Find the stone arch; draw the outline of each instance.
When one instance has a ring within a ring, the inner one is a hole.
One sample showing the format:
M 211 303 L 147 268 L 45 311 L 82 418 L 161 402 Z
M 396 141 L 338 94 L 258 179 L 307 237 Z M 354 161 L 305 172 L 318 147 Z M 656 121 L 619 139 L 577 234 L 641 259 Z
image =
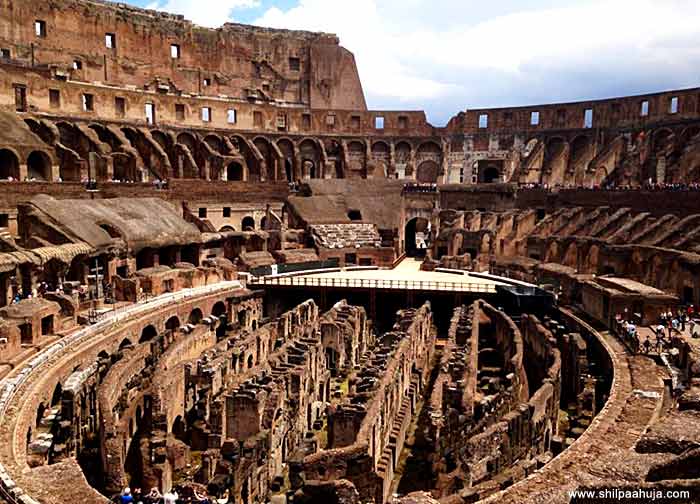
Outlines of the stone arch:
M 566 156 L 567 149 L 569 149 L 569 145 L 564 137 L 556 136 L 548 139 L 545 145 L 544 158 L 542 168 L 542 182 L 555 183 L 561 182 L 565 176 L 565 172 L 568 168 L 568 160 Z
M 113 133 L 106 128 L 103 124 L 97 123 L 91 123 L 87 126 L 96 133 L 98 138 L 101 142 L 106 144 L 110 146 L 114 152 L 118 147 L 118 141 Z
M 700 133 L 700 126 L 692 125 L 687 127 L 681 132 L 680 137 L 680 142 L 682 146 L 684 146 Z
M 307 179 L 322 178 L 321 160 L 322 162 L 320 150 L 317 142 L 309 137 L 300 142 L 299 147 L 302 172 L 302 178 Z
M 190 151 L 194 155 L 197 149 L 197 140 L 195 136 L 191 133 L 187 132 L 180 132 L 177 137 L 177 143 L 186 146 Z
M 358 140 L 353 140 L 347 143 L 348 174 L 351 179 L 352 177 L 359 178 L 366 178 L 367 174 L 367 154 L 365 142 Z
M 166 331 L 175 332 L 181 325 L 180 319 L 177 315 L 173 315 L 166 321 L 165 325 Z
M 59 133 L 60 142 L 77 153 L 82 159 L 87 160 L 91 149 L 90 143 L 84 134 L 73 124 L 66 121 L 58 121 L 55 125 Z
M 584 155 L 591 144 L 591 138 L 586 135 L 578 135 L 572 140 L 571 145 L 571 162 L 576 162 Z
M 144 343 L 150 341 L 156 337 L 158 333 L 157 329 L 152 325 L 148 325 L 143 328 L 139 341 L 139 343 Z
M 253 217 L 251 216 L 247 216 L 242 219 L 241 224 L 242 231 L 246 231 L 255 230 L 255 221 Z
M 436 183 L 438 179 L 439 173 L 439 165 L 434 161 L 428 160 L 422 162 L 418 167 L 417 171 L 416 176 L 417 181 L 423 183 Z
M 54 145 L 57 140 L 57 136 L 55 131 L 48 126 L 46 122 L 37 120 L 32 118 L 25 118 L 24 121 L 33 133 L 40 137 L 43 142 L 49 145 Z
M 224 143 L 223 139 L 219 135 L 213 134 L 209 134 L 205 136 L 203 141 L 214 151 L 219 154 L 224 154 Z
M 409 257 L 415 257 L 424 255 L 429 247 L 429 230 L 430 224 L 428 220 L 422 217 L 414 217 L 407 222 L 405 228 L 405 237 L 404 250 Z
M 233 226 L 229 225 L 226 225 L 219 229 L 219 232 L 235 232 L 235 228 Z
M 218 302 L 214 304 L 211 311 L 211 315 L 217 317 L 221 317 L 219 316 L 224 315 L 227 313 L 226 304 L 222 301 L 218 301 Z
M 202 321 L 203 318 L 203 314 L 200 308 L 194 308 L 188 317 L 188 323 L 193 325 L 197 325 L 198 324 Z
M 288 182 L 292 182 L 299 178 L 295 173 L 294 166 L 294 146 L 291 140 L 283 138 L 277 141 L 277 146 L 281 154 L 284 166 L 284 173 Z
M 420 144 L 417 150 L 417 154 L 432 154 L 436 156 L 441 156 L 441 149 L 440 145 L 436 142 L 431 140 L 432 141 L 427 141 Z
M 155 129 L 157 130 L 151 130 L 151 135 L 156 142 L 165 150 L 171 148 L 171 144 L 172 140 L 165 132 Z
M 265 162 L 267 172 L 266 173 L 266 179 L 272 181 L 277 179 L 275 167 L 276 167 L 278 157 L 272 144 L 266 137 L 259 136 L 254 139 L 253 143 L 262 156 Z
M 233 135 L 229 138 L 234 148 L 235 154 L 240 154 L 245 160 L 247 167 L 247 176 L 245 180 L 253 182 L 258 182 L 262 180 L 263 176 L 261 163 L 262 159 L 258 159 L 251 148 L 247 139 L 240 135 Z
M 51 165 L 52 165 L 50 157 L 44 151 L 34 151 L 27 157 L 27 175 L 30 179 L 34 179 L 44 181 L 51 181 Z
M 330 139 L 326 139 L 324 143 L 324 148 L 326 156 L 326 167 L 329 171 L 326 176 L 331 175 L 337 179 L 341 179 L 345 178 L 345 151 L 342 142 L 336 138 L 332 138 Z
M 413 167 L 411 163 L 411 156 L 412 148 L 410 143 L 406 141 L 399 141 L 395 147 L 395 162 L 397 171 L 396 174 L 397 178 L 413 178 Z
M 20 176 L 19 163 L 19 157 L 13 150 L 7 149 L 2 149 L 0 152 L 0 179 L 10 179 L 19 180 Z
M 665 150 L 672 145 L 673 131 L 667 128 L 661 128 L 654 131 L 652 135 L 652 151 L 654 154 L 658 154 Z
M 212 308 L 211 315 L 217 318 L 216 328 L 216 332 L 217 338 L 221 338 L 225 337 L 228 326 L 228 320 L 226 304 L 222 301 L 218 301 Z
M 375 166 L 374 169 L 374 176 L 378 176 L 381 175 L 385 177 L 392 175 L 389 173 L 390 165 L 390 146 L 384 141 L 379 140 L 373 143 L 371 148 L 372 158 Z

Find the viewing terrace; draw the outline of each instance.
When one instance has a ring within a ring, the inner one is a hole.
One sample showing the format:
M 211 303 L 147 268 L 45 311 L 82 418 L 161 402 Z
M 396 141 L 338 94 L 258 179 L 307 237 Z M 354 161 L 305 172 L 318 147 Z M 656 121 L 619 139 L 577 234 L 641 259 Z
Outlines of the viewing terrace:
M 381 269 L 374 267 L 336 268 L 325 270 L 314 270 L 301 273 L 260 277 L 252 280 L 251 285 L 267 285 L 297 287 L 316 287 L 340 289 L 375 289 L 477 293 L 485 294 L 496 293 L 496 286 L 508 284 L 504 281 L 484 275 L 477 275 L 464 271 L 456 271 L 441 269 L 434 271 L 421 271 L 419 261 L 405 259 L 392 269 Z

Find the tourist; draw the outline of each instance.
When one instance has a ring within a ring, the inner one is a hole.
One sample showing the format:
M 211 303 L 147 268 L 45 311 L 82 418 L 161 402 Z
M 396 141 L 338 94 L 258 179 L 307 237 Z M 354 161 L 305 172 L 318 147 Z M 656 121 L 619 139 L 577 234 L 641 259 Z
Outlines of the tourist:
M 685 315 L 681 309 L 680 306 L 677 310 L 677 318 L 679 321 L 681 325 L 681 329 L 680 329 L 683 333 L 685 330 Z
M 153 504 L 159 503 L 163 497 L 163 496 L 160 492 L 156 487 L 153 487 L 149 493 L 146 497 L 146 502 Z
M 163 501 L 163 504 L 176 504 L 178 503 L 178 499 L 179 497 L 176 491 L 172 491 L 172 492 L 165 493 L 162 497 Z
M 129 504 L 134 502 L 133 496 L 131 495 L 131 491 L 128 487 L 123 490 L 121 495 L 119 501 L 120 504 Z
M 664 331 L 662 325 L 661 327 L 661 331 L 657 337 L 656 344 L 656 350 L 659 355 L 661 355 L 664 347 L 665 346 L 664 335 Z
M 678 319 L 679 318 L 673 318 L 671 324 L 672 331 L 676 333 L 680 333 L 680 323 Z M 670 336 L 672 335 L 670 334 L 669 334 Z
M 700 324 L 694 322 L 694 324 L 691 329 L 691 334 L 692 338 L 700 338 Z

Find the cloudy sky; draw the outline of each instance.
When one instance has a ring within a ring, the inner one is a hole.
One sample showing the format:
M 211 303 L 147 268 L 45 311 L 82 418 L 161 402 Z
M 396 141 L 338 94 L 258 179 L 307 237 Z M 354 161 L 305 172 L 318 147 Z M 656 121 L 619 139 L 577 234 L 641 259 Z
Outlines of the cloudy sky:
M 700 0 L 258 0 L 127 0 L 128 3 L 180 13 L 200 25 L 217 27 L 227 20 L 273 27 L 332 32 L 339 36 L 343 45 L 355 54 L 369 107 L 375 109 L 425 109 L 432 124 L 441 125 L 462 109 L 517 105 L 609 97 L 700 85 Z

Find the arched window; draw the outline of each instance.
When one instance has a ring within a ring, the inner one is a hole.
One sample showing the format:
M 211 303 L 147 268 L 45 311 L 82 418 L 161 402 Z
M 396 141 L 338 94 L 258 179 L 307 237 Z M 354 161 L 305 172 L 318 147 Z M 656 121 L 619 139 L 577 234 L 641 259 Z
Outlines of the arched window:
M 11 178 L 15 180 L 19 180 L 19 162 L 17 156 L 11 151 L 3 148 L 0 152 L 0 179 L 6 180 Z
M 43 181 L 47 181 L 51 179 L 51 161 L 47 154 L 40 151 L 35 151 L 30 154 L 27 161 L 27 174 L 29 178 Z

